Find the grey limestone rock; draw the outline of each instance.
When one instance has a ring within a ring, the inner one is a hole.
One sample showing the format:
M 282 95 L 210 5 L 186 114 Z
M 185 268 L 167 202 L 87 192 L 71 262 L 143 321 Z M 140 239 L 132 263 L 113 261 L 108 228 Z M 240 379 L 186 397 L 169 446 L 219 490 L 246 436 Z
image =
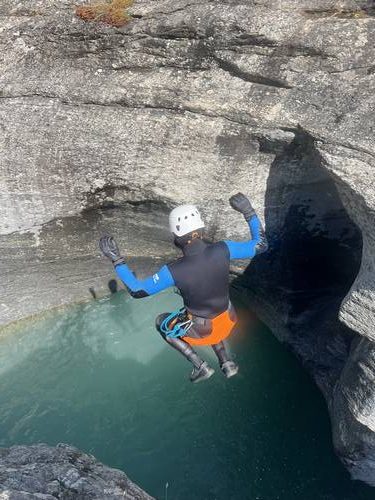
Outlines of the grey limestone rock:
M 51 447 L 43 444 L 29 446 L 17 446 L 0 449 L 0 499 L 5 500 L 27 500 L 82 499 L 115 500 L 121 498 L 129 500 L 153 500 L 150 496 L 133 483 L 129 479 L 122 471 L 110 468 L 100 463 L 92 456 L 84 453 L 71 446 L 60 444 L 55 447 Z

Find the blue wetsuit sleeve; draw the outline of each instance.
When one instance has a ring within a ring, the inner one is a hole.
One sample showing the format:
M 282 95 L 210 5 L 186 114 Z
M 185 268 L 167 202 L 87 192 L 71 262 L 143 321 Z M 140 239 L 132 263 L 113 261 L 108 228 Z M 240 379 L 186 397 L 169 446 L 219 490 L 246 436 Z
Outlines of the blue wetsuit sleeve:
M 260 221 L 257 215 L 253 215 L 248 222 L 249 229 L 250 231 L 251 239 L 243 242 L 236 242 L 228 240 L 225 242 L 229 250 L 230 255 L 230 259 L 243 259 L 252 258 L 256 255 L 263 252 L 267 249 L 267 244 L 264 232 Z
M 167 288 L 174 286 L 174 280 L 167 266 L 165 265 L 156 273 L 154 275 L 142 280 L 138 280 L 136 277 L 126 264 L 120 264 L 115 267 L 117 275 L 127 287 L 132 296 L 136 298 L 141 298 L 155 294 Z

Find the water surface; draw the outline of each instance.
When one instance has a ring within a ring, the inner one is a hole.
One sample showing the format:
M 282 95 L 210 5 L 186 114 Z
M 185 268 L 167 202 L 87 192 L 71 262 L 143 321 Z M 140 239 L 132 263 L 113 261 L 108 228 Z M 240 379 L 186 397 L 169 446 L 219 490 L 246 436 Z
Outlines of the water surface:
M 153 327 L 155 315 L 179 305 L 179 297 L 168 292 L 153 298 L 135 300 L 121 293 L 8 329 L 0 337 L 0 446 L 45 442 L 52 445 L 62 442 L 73 444 L 111 466 L 123 469 L 131 478 L 159 500 L 166 499 L 166 483 L 169 500 L 375 500 L 375 490 L 351 479 L 332 451 L 329 421 L 324 401 L 316 387 L 294 358 L 264 326 L 252 322 L 232 339 L 231 347 L 241 370 L 237 377 L 227 381 L 218 370 L 209 381 L 196 385 L 188 382 L 189 364 L 159 338 Z M 216 369 L 215 357 L 207 347 L 202 353 Z

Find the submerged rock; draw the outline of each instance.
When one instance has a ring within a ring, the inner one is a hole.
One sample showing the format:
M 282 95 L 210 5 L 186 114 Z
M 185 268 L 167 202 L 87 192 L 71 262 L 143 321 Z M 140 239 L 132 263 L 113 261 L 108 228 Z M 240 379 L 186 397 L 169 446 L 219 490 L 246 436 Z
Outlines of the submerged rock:
M 374 320 L 374 251 L 375 193 L 372 183 L 375 161 L 374 128 L 375 94 L 375 22 L 373 2 L 356 0 L 305 0 L 225 0 L 213 2 L 209 0 L 138 0 L 131 9 L 134 19 L 122 29 L 76 18 L 71 0 L 3 1 L 0 6 L 0 182 L 0 242 L 1 254 L 0 323 L 6 323 L 45 309 L 90 297 L 90 288 L 103 293 L 112 274 L 98 253 L 96 241 L 102 231 L 114 232 L 131 264 L 146 272 L 174 254 L 166 228 L 168 210 L 177 203 L 194 202 L 201 206 L 212 238 L 243 236 L 244 222 L 228 207 L 228 196 L 239 189 L 248 194 L 266 223 L 271 251 L 255 261 L 245 280 L 248 297 L 275 333 L 297 353 L 324 392 L 331 413 L 335 447 L 355 477 L 375 485 Z
M 0 448 L 0 498 L 6 500 L 38 500 L 52 500 L 57 498 L 72 499 L 88 499 L 109 500 L 121 498 L 132 500 L 153 500 L 150 496 L 133 483 L 129 479 L 122 471 L 110 468 L 100 463 L 92 456 L 84 453 L 71 446 L 60 444 L 55 447 L 40 444 L 31 446 L 16 446 L 9 448 Z

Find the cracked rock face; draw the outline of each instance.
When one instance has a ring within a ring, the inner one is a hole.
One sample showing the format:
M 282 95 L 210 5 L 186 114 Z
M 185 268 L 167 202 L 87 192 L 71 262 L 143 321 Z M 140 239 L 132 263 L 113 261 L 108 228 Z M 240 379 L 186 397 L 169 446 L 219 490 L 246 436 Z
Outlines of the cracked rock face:
M 212 238 L 243 237 L 244 224 L 228 206 L 228 196 L 239 189 L 249 195 L 266 225 L 272 249 L 253 266 L 246 283 L 249 298 L 281 339 L 290 344 L 314 376 L 326 396 L 332 419 L 335 448 L 354 476 L 375 485 L 374 312 L 374 225 L 375 193 L 372 183 L 375 161 L 374 131 L 375 91 L 375 9 L 372 1 L 344 0 L 288 0 L 167 0 L 161 1 L 137 0 L 132 10 L 135 19 L 122 29 L 76 19 L 71 0 L 2 1 L 0 7 L 0 179 L 0 241 L 1 252 L 0 323 L 5 323 L 45 309 L 89 297 L 89 288 L 104 292 L 111 271 L 98 254 L 96 240 L 102 231 L 114 232 L 131 264 L 146 272 L 175 254 L 166 228 L 168 211 L 178 203 L 195 202 L 202 208 Z
M 96 460 L 93 456 L 85 454 L 73 447 L 62 444 L 52 447 L 42 444 L 31 446 L 16 446 L 9 448 L 0 448 L 0 498 L 6 500 L 53 500 L 57 498 L 72 499 L 114 500 L 120 498 L 131 500 L 153 500 L 150 496 L 129 480 L 127 476 L 121 471 L 107 467 Z

